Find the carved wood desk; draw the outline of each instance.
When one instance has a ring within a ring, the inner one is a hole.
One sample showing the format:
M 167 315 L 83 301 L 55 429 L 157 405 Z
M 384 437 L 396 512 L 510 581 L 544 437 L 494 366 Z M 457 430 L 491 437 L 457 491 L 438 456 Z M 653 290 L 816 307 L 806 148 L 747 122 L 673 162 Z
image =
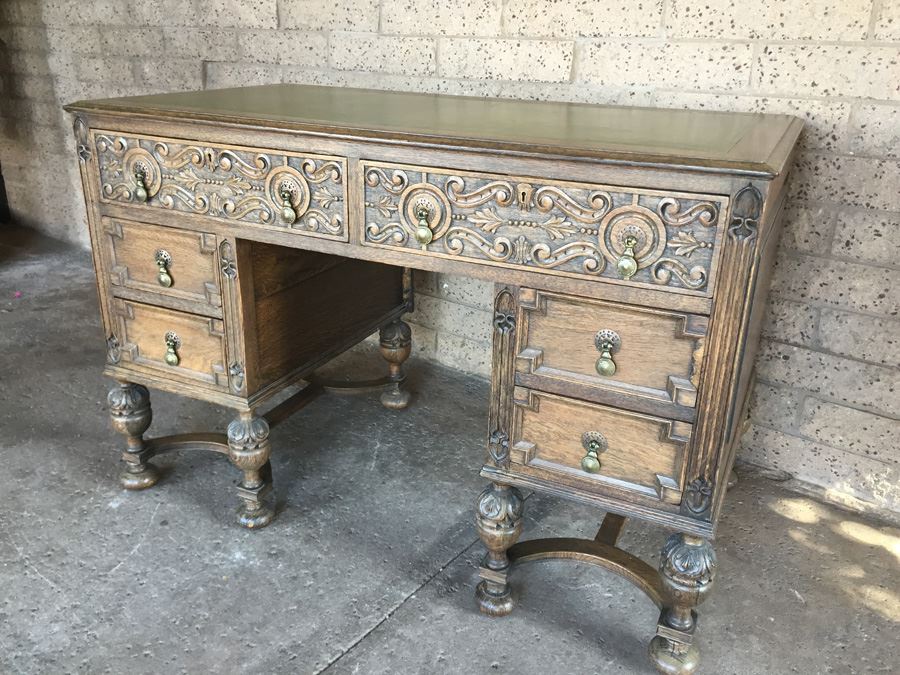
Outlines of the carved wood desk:
M 487 549 L 476 594 L 482 612 L 505 616 L 513 607 L 508 575 L 513 563 L 563 556 L 594 563 L 630 579 L 662 609 L 650 656 L 662 673 L 693 673 L 697 664 L 695 608 L 711 588 L 716 562 L 711 544 L 742 422 L 785 192 L 786 173 L 802 123 L 794 117 L 520 102 L 288 85 L 81 102 L 71 105 L 106 338 L 106 373 L 120 383 L 108 395 L 113 427 L 126 436 L 124 487 L 150 488 L 159 478 L 150 458 L 172 449 L 201 448 L 225 453 L 241 472 L 239 520 L 245 527 L 262 527 L 272 520 L 269 428 L 329 387 L 315 378 L 315 369 L 377 330 L 389 370 L 381 399 L 389 409 L 408 405 L 401 366 L 410 354 L 410 329 L 400 318 L 414 306 L 410 268 L 473 276 L 496 282 L 492 384 L 483 476 L 491 482 L 477 500 L 476 526 Z M 518 543 L 523 515 L 522 487 L 597 506 L 608 513 L 594 540 L 548 539 Z M 148 386 L 210 401 L 237 411 L 226 432 L 144 439 L 151 420 Z M 658 571 L 615 545 L 626 515 L 672 528 Z M 296 384 L 300 391 L 272 406 L 275 397 Z

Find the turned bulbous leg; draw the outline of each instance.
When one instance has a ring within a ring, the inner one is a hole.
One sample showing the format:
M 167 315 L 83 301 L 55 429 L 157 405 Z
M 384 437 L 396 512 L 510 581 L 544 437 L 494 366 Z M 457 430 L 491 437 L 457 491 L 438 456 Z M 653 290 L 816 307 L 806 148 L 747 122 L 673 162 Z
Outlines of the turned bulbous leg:
M 522 532 L 524 503 L 520 492 L 514 487 L 491 483 L 480 495 L 477 501 L 476 518 L 476 526 L 478 534 L 487 549 L 480 571 L 481 580 L 476 589 L 476 601 L 481 612 L 491 616 L 505 616 L 511 612 L 514 605 L 508 580 L 509 562 L 506 551 L 516 543 Z
M 716 556 L 710 543 L 702 538 L 681 534 L 673 534 L 668 539 L 662 551 L 659 570 L 667 596 L 667 604 L 661 612 L 656 635 L 650 643 L 649 651 L 651 660 L 659 672 L 668 675 L 688 675 L 695 672 L 699 664 L 699 651 L 693 639 L 698 615 L 693 609 L 704 601 L 711 590 L 717 566 Z
M 146 489 L 156 484 L 159 478 L 159 470 L 149 462 L 150 453 L 143 439 L 143 435 L 151 425 L 152 413 L 148 389 L 141 385 L 122 382 L 110 390 L 107 400 L 113 429 L 126 437 L 127 447 L 122 456 L 127 466 L 120 477 L 123 487 L 132 490 Z
M 264 527 L 274 519 L 274 510 L 264 501 L 271 490 L 271 477 L 269 433 L 269 426 L 264 418 L 255 416 L 249 412 L 243 412 L 227 427 L 227 436 L 230 461 L 244 473 L 242 479 L 238 486 L 238 494 L 241 500 L 241 504 L 238 510 L 238 520 L 242 526 L 252 529 Z
M 401 387 L 405 377 L 401 366 L 408 358 L 411 351 L 411 330 L 409 325 L 402 320 L 398 319 L 380 329 L 380 350 L 383 357 L 389 364 L 389 376 L 391 383 L 388 389 L 382 393 L 380 400 L 386 408 L 398 410 L 408 407 L 410 399 L 410 393 Z

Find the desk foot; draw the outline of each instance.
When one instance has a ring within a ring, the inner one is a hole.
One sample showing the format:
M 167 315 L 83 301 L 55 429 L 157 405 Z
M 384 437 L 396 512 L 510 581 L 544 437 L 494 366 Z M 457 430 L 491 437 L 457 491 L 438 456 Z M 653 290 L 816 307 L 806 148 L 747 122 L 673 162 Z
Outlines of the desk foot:
M 476 602 L 481 612 L 490 616 L 506 616 L 513 610 L 514 604 L 508 579 L 510 561 L 507 555 L 507 550 L 516 543 L 522 532 L 523 522 L 524 501 L 519 491 L 513 487 L 492 483 L 480 494 L 477 502 L 476 517 L 476 527 L 479 536 L 488 550 L 480 569 L 481 580 L 476 589 Z
M 697 622 L 697 612 L 693 609 L 706 598 L 711 590 L 717 566 L 716 556 L 709 542 L 699 537 L 681 534 L 672 534 L 668 539 L 662 551 L 659 569 L 661 579 L 666 595 L 666 604 L 662 609 L 657 628 L 657 634 L 650 643 L 649 650 L 650 659 L 659 672 L 668 675 L 689 675 L 695 672 L 699 663 L 699 651 L 693 640 Z
M 113 429 L 126 437 L 127 447 L 121 456 L 127 465 L 120 478 L 123 487 L 130 490 L 139 490 L 148 488 L 156 484 L 160 475 L 158 469 L 149 462 L 152 452 L 143 438 L 152 421 L 152 412 L 148 390 L 144 386 L 120 381 L 109 393 L 107 398 Z
M 269 433 L 269 425 L 265 418 L 256 416 L 251 412 L 241 412 L 237 418 L 230 423 L 227 430 L 228 454 L 233 464 L 244 473 L 238 488 L 238 494 L 242 502 L 238 512 L 238 522 L 244 527 L 255 529 L 268 525 L 274 518 L 274 510 L 264 502 L 271 489 L 271 476 Z
M 396 319 L 380 329 L 380 348 L 382 355 L 389 365 L 389 378 L 391 383 L 386 391 L 382 393 L 380 399 L 383 406 L 390 409 L 399 410 L 407 407 L 410 400 L 410 393 L 401 387 L 405 378 L 403 374 L 402 365 L 409 357 L 411 350 L 411 330 L 409 325 L 400 319 Z

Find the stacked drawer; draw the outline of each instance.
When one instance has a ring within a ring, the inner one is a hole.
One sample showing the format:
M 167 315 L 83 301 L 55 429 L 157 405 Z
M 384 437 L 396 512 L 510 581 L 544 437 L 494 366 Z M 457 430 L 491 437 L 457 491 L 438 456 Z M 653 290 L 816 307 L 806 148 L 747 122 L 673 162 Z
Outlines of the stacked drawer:
M 591 300 L 529 289 L 518 290 L 513 389 L 511 399 L 509 452 L 510 470 L 540 481 L 559 483 L 561 479 L 581 492 L 637 501 L 664 508 L 681 504 L 708 322 L 706 316 Z
M 109 358 L 113 364 L 135 366 L 168 378 L 224 390 L 228 388 L 227 359 L 219 256 L 216 235 L 208 233 L 174 229 L 125 219 L 103 217 L 101 221 L 103 262 L 112 296 L 110 301 L 113 335 Z

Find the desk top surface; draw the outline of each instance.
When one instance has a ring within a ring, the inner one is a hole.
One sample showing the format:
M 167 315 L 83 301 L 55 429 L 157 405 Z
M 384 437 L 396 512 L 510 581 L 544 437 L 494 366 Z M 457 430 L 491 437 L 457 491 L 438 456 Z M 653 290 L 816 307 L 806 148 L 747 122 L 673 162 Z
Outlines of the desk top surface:
M 183 121 L 192 119 L 263 128 L 286 129 L 355 139 L 469 148 L 517 154 L 565 156 L 617 163 L 707 170 L 774 176 L 783 170 L 803 122 L 789 115 L 682 110 L 483 98 L 332 87 L 285 84 L 83 101 L 68 105 L 66 110 L 146 116 Z

